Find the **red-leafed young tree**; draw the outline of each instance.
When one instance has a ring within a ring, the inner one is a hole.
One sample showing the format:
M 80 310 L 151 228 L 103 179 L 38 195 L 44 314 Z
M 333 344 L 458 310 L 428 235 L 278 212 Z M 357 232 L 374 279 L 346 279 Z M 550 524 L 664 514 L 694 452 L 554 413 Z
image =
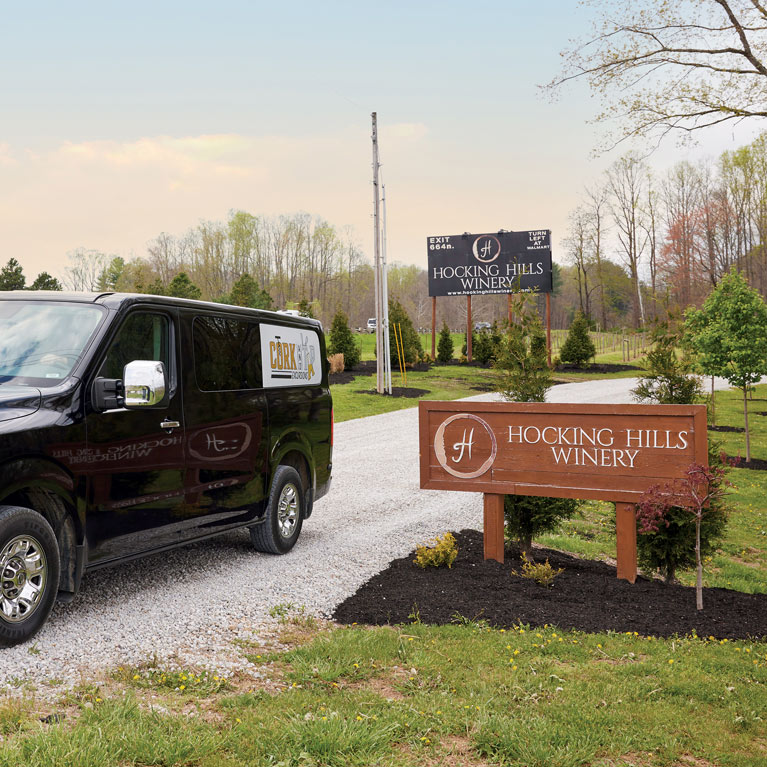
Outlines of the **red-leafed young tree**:
M 730 484 L 725 477 L 726 468 L 722 466 L 709 468 L 698 464 L 692 464 L 685 472 L 683 478 L 662 486 L 656 485 L 648 489 L 641 498 L 636 513 L 640 535 L 658 532 L 662 525 L 668 525 L 668 519 L 671 509 L 684 508 L 694 516 L 696 532 L 695 548 L 697 573 L 696 580 L 696 605 L 698 610 L 703 610 L 702 587 L 702 564 L 701 527 L 705 516 L 713 510 L 719 508 Z

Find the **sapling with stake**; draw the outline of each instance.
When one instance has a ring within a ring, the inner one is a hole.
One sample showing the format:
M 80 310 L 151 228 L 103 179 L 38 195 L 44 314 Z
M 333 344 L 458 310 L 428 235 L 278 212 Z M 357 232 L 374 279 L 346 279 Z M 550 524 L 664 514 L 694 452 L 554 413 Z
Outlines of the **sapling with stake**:
M 731 483 L 725 479 L 726 466 L 708 467 L 693 463 L 686 469 L 682 478 L 662 486 L 654 485 L 641 496 L 636 512 L 640 535 L 657 531 L 661 524 L 668 524 L 666 518 L 671 508 L 678 507 L 686 508 L 694 516 L 696 529 L 696 606 L 698 610 L 703 610 L 702 581 L 701 524 L 705 515 L 715 503 L 723 499 Z

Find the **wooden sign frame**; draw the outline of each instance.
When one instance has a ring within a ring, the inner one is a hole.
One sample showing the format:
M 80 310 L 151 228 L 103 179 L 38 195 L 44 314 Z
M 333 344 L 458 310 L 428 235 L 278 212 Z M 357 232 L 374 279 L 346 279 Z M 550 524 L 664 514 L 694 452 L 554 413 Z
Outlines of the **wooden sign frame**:
M 503 498 L 507 494 L 606 500 L 616 503 L 617 577 L 634 582 L 636 578 L 636 537 L 635 504 L 648 487 L 679 478 L 691 464 L 708 465 L 707 419 L 705 405 L 633 405 L 455 402 L 421 401 L 419 405 L 420 484 L 423 489 L 455 490 L 484 493 L 484 534 L 485 558 L 503 562 L 504 538 Z

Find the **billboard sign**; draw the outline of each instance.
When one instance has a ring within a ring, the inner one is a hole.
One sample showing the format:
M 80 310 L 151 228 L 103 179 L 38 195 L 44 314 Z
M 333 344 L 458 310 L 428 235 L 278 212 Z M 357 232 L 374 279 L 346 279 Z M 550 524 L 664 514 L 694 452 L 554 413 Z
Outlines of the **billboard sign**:
M 497 294 L 535 291 L 548 294 L 552 289 L 552 263 L 550 230 L 534 230 L 530 231 L 500 231 L 496 233 L 474 235 L 434 236 L 427 238 L 429 296 L 447 296 Z

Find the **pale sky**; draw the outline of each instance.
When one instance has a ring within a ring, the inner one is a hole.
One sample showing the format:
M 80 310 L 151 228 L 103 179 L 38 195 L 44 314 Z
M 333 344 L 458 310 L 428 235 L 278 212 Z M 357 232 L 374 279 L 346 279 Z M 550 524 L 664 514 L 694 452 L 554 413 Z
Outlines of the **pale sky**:
M 324 218 L 342 230 L 349 225 L 366 255 L 372 256 L 370 112 L 378 111 L 383 179 L 387 190 L 389 260 L 426 266 L 426 236 L 512 229 L 552 229 L 555 260 L 563 259 L 558 245 L 579 195 L 620 152 L 593 159 L 600 129 L 586 122 L 599 108 L 583 83 L 570 86 L 554 104 L 537 90 L 559 72 L 559 53 L 572 37 L 587 33 L 592 12 L 568 0 L 334 2 L 174 1 L 16 3 L 0 0 L 0 266 L 13 256 L 21 263 L 30 282 L 41 269 L 61 276 L 68 252 L 82 246 L 129 258 L 145 255 L 147 243 L 162 231 L 180 236 L 200 220 L 223 220 L 233 208 L 266 215 L 304 211 Z M 760 126 L 748 125 L 707 135 L 703 144 L 686 154 L 669 142 L 651 160 L 661 170 L 683 156 L 715 155 L 749 141 Z

